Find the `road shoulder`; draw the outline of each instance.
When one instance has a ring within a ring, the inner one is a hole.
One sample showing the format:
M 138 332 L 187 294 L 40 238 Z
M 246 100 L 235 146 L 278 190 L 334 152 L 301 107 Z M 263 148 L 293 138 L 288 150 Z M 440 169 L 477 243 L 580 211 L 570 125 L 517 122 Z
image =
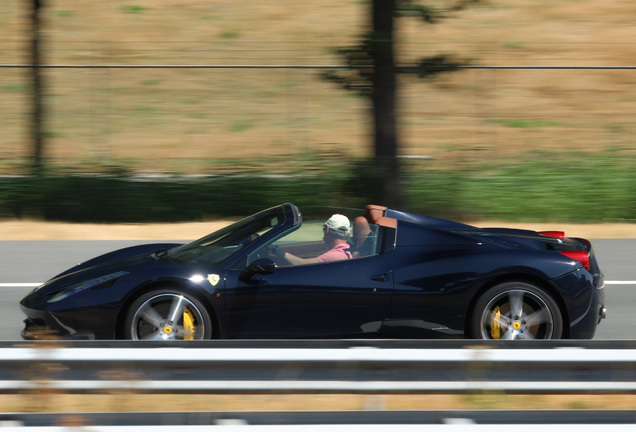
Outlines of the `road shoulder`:
M 231 221 L 220 221 L 181 223 L 138 224 L 75 224 L 69 223 L 16 220 L 0 221 L 0 239 L 7 241 L 51 240 L 184 240 L 200 238 L 227 225 Z M 469 224 L 482 227 L 501 227 L 527 229 L 539 231 L 546 230 L 555 230 L 564 231 L 567 236 L 595 239 L 606 238 L 636 238 L 636 224 L 621 223 L 601 224 L 528 223 L 503 222 L 498 221 L 476 221 Z

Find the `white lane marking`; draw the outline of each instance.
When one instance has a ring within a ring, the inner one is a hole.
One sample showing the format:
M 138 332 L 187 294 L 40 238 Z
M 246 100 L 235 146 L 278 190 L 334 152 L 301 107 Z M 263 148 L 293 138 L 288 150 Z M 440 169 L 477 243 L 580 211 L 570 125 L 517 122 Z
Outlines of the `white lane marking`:
M 0 288 L 22 287 L 33 288 L 37 287 L 43 284 L 43 282 L 37 282 L 33 283 L 0 283 Z M 636 285 L 636 281 L 604 281 L 605 285 Z

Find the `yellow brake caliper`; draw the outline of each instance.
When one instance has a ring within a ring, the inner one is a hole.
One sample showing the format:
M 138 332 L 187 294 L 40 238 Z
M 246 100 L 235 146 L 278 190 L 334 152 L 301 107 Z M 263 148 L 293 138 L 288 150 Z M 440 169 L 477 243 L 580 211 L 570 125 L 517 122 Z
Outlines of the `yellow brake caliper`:
M 499 321 L 501 315 L 499 306 L 496 306 L 493 311 L 492 313 L 491 324 L 491 335 L 493 339 L 500 339 L 500 331 L 501 327 Z
M 187 308 L 185 308 L 183 314 L 184 338 L 184 340 L 194 340 L 195 326 L 194 321 L 194 317 L 191 311 Z

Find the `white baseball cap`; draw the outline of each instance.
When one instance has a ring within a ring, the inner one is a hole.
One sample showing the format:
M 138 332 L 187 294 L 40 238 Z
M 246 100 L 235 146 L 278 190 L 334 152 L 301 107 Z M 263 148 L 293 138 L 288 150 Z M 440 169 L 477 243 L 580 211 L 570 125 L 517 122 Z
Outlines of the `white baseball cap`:
M 338 237 L 345 238 L 350 237 L 350 223 L 349 219 L 345 216 L 340 214 L 334 214 L 326 221 L 324 225 L 330 228 L 331 232 Z

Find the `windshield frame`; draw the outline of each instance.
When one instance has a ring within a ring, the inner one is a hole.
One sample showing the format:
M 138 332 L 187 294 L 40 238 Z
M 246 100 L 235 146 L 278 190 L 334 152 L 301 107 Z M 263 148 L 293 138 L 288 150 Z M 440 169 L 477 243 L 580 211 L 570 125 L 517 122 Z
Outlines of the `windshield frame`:
M 288 205 L 281 205 L 263 211 L 247 217 L 197 240 L 169 251 L 168 256 L 171 261 L 182 264 L 188 263 L 201 264 L 214 267 L 220 265 L 255 243 L 262 237 L 266 237 L 273 232 L 277 232 L 288 220 L 289 215 L 286 209 Z M 294 220 L 295 218 L 297 212 L 294 212 Z

